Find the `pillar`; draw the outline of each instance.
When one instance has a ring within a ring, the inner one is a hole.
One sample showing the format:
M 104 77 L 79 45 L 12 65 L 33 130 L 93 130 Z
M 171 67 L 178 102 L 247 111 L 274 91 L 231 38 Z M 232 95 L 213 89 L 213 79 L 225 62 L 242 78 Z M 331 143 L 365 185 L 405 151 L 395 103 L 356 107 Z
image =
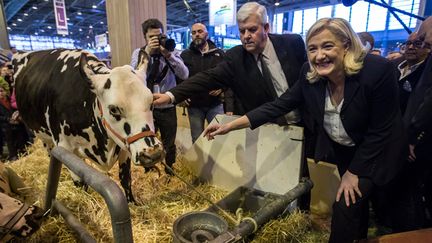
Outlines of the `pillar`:
M 129 64 L 131 59 L 131 55 L 134 49 L 144 46 L 145 42 L 142 31 L 141 24 L 147 19 L 152 18 L 156 18 L 160 20 L 166 29 L 166 0 L 126 0 L 122 1 L 114 0 L 107 0 L 106 2 L 107 22 L 108 20 L 109 41 L 111 49 L 112 61 L 112 67 Z

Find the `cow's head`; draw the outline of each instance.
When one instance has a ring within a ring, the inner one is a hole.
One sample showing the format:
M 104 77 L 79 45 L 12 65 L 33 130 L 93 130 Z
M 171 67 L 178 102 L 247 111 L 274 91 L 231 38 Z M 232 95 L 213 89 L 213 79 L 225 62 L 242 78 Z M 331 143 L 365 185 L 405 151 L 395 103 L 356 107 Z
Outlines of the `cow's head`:
M 163 159 L 164 155 L 162 144 L 154 135 L 155 130 L 153 121 L 152 108 L 153 97 L 151 91 L 145 86 L 145 70 L 134 70 L 129 66 L 117 67 L 111 70 L 107 69 L 104 64 L 99 61 L 90 54 L 86 53 L 81 55 L 80 68 L 83 77 L 87 79 L 91 86 L 92 91 L 97 95 L 97 109 L 100 117 L 109 137 L 115 141 L 121 148 L 130 152 L 132 161 L 136 164 L 140 164 L 146 167 L 152 166 Z

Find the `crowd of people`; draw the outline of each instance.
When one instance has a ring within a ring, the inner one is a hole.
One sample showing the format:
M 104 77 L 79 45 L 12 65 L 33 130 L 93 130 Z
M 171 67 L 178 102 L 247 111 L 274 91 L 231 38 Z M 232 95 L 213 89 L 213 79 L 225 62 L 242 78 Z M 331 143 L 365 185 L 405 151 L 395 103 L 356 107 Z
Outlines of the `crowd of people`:
M 12 55 L 18 51 L 13 47 L 9 50 L 2 49 L 0 52 L 0 123 L 0 156 L 1 160 L 12 161 L 17 160 L 19 155 L 24 153 L 27 145 L 32 142 L 32 135 L 20 118 L 18 109 L 15 98 L 13 74 L 13 67 L 11 63 Z M 7 151 L 4 150 L 4 145 L 6 145 Z

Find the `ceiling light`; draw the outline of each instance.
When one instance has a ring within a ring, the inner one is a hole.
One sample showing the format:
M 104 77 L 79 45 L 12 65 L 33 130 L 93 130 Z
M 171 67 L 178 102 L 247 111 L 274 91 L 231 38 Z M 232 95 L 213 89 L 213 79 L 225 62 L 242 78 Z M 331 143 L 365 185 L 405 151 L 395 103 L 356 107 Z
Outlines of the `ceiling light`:
M 45 32 L 45 30 L 44 29 L 40 29 L 40 32 Z
M 280 4 L 278 0 L 277 0 L 274 5 L 277 6 L 281 5 Z
M 100 24 L 104 24 L 103 20 L 102 22 L 101 20 Z
M 91 38 L 88 36 L 86 36 L 86 38 Z
M 35 10 L 39 8 L 36 6 L 32 6 L 32 9 L 36 9 Z
M 24 13 L 24 16 L 28 16 L 28 13 Z
M 96 5 L 92 5 L 92 9 L 93 7 L 94 9 L 98 7 Z
M 13 26 L 17 26 L 17 24 L 16 23 L 12 23 Z
M 82 31 L 81 27 L 80 29 L 79 27 L 79 31 Z
M 74 32 L 70 32 L 71 36 L 73 33 Z
M 8 30 L 13 30 L 9 27 L 7 27 Z
M 78 15 L 82 15 L 82 13 L 81 12 L 77 12 Z
M 90 25 L 89 28 L 92 29 L 94 27 Z
M 210 1 L 211 0 L 206 0 L 205 3 L 209 3 Z
M 71 19 L 68 17 L 65 19 L 68 21 Z
M 108 34 L 110 32 L 107 31 L 104 33 Z
M 17 21 L 22 22 L 22 19 L 18 18 Z
M 52 27 L 51 26 L 47 26 L 48 29 L 52 29 Z
M 38 35 L 38 32 L 35 32 L 35 35 Z

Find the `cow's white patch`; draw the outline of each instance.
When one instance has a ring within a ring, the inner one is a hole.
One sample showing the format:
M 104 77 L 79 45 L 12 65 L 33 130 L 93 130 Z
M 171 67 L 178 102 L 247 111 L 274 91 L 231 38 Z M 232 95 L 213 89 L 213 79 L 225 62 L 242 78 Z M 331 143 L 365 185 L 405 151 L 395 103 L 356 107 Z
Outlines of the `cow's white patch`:
M 25 55 L 23 58 L 25 58 L 23 63 L 22 64 L 18 64 L 17 68 L 16 69 L 18 70 L 14 73 L 13 77 L 14 75 L 14 80 L 16 80 L 18 75 L 19 75 L 19 74 L 27 64 L 28 63 L 28 59 Z M 21 62 L 21 57 L 19 60 L 17 58 L 18 62 Z

